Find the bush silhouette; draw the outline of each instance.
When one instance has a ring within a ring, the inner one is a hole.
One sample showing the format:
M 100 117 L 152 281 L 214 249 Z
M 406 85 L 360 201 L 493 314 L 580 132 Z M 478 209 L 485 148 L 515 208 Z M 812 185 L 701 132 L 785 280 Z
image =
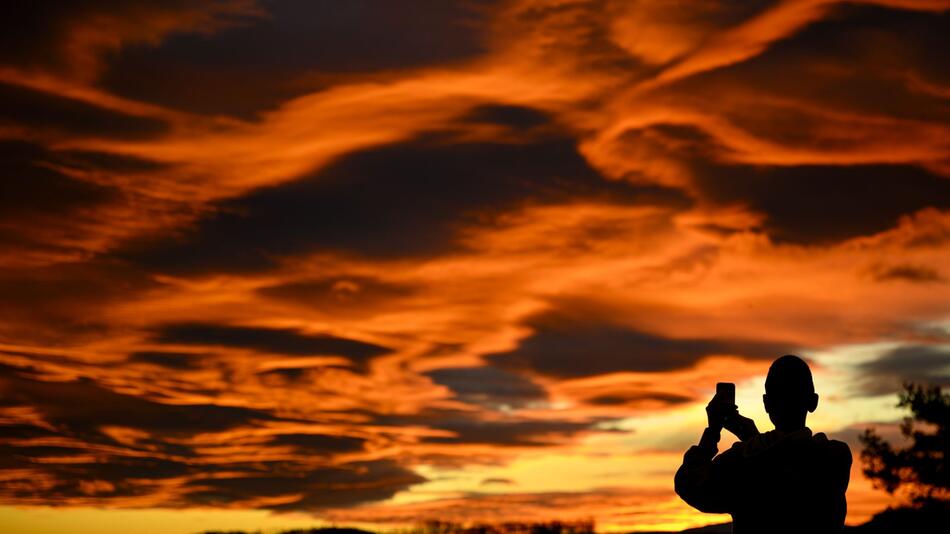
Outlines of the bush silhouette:
M 904 448 L 895 448 L 872 429 L 867 429 L 860 438 L 865 447 L 861 454 L 864 474 L 880 487 L 892 494 L 906 488 L 910 506 L 917 508 L 945 507 L 950 499 L 950 480 L 947 465 L 947 452 L 950 447 L 950 394 L 942 392 L 941 387 L 907 383 L 899 394 L 898 407 L 911 409 L 911 416 L 905 417 L 900 427 L 903 435 L 912 442 Z

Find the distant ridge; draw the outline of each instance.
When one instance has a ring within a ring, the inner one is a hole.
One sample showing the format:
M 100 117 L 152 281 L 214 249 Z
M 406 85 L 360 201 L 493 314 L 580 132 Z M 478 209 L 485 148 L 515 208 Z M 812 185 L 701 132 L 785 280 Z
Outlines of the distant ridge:
M 937 502 L 928 507 L 920 508 L 889 508 L 877 514 L 869 521 L 863 524 L 854 526 L 845 526 L 842 532 L 846 534 L 896 534 L 938 532 L 946 530 L 946 525 L 950 524 L 950 506 L 945 502 Z M 732 534 L 732 522 L 676 531 L 657 531 L 629 533 L 632 534 Z
M 692 528 L 680 531 L 661 531 L 637 532 L 632 534 L 732 534 L 732 522 L 719 524 L 709 525 L 701 527 Z
M 856 526 L 846 526 L 842 532 L 846 534 L 895 534 L 941 532 L 950 521 L 950 506 L 945 502 L 941 501 L 922 508 L 890 508 L 877 514 L 869 522 Z M 504 532 L 523 534 L 594 534 L 593 523 L 573 523 L 552 522 L 548 523 L 504 523 L 500 525 L 525 527 L 518 530 L 505 531 L 486 525 L 466 527 L 450 523 L 440 523 L 408 529 L 382 532 L 392 534 L 504 534 Z M 678 531 L 657 531 L 637 532 L 629 534 L 732 534 L 732 522 L 710 525 Z M 380 533 L 357 528 L 337 527 L 321 527 L 317 528 L 284 530 L 278 534 L 380 534 Z M 260 534 L 261 531 L 224 531 L 210 530 L 201 534 Z

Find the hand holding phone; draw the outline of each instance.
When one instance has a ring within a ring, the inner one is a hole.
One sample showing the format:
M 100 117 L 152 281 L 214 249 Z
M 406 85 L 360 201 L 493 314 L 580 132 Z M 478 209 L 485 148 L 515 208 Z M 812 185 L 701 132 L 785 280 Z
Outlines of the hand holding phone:
M 720 426 L 736 435 L 740 440 L 744 441 L 758 434 L 757 427 L 752 419 L 742 416 L 738 412 L 735 402 L 735 383 L 717 383 L 716 394 L 713 401 L 716 405 Z
M 735 406 L 735 383 L 719 382 L 716 386 L 716 393 L 715 397 L 721 405 L 728 406 Z
M 726 419 L 726 415 L 735 410 L 735 384 L 722 382 L 717 384 L 716 389 L 716 394 L 706 407 L 708 423 L 709 428 L 720 430 L 725 425 Z

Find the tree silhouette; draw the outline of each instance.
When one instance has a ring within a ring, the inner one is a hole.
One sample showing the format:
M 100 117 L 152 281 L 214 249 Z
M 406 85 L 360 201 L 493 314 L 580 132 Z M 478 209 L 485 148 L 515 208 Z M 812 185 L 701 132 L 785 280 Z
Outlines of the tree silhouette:
M 898 407 L 911 409 L 911 416 L 905 417 L 900 427 L 903 436 L 911 442 L 907 447 L 895 448 L 872 429 L 867 429 L 860 438 L 864 446 L 861 456 L 865 475 L 878 486 L 893 494 L 902 487 L 908 491 L 911 506 L 919 508 L 947 505 L 950 500 L 950 473 L 947 466 L 947 453 L 950 446 L 950 393 L 943 393 L 940 387 L 906 383 L 903 391 L 899 393 Z

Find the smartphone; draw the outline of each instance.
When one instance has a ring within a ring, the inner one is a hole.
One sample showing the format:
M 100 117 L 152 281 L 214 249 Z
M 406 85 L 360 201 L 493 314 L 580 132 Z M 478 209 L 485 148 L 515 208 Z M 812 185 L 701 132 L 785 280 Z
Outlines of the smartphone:
M 735 383 L 721 382 L 716 384 L 716 396 L 722 404 L 730 406 L 735 405 Z

